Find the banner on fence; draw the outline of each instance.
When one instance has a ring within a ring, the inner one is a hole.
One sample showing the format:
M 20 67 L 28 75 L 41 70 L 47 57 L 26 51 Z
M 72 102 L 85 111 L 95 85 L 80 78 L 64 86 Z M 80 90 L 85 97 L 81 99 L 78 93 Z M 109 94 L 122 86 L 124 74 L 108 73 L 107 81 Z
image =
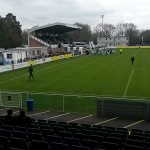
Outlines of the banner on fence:
M 1 66 L 0 67 L 0 71 L 1 73 L 4 72 L 17 69 L 23 68 L 31 65 L 32 63 L 32 65 L 41 64 L 48 62 L 62 59 L 66 58 L 70 58 L 74 56 L 71 54 L 64 54 L 66 55 L 62 55 L 50 57 L 41 59 L 34 60 L 30 60 L 27 62 L 25 62 L 14 64 L 14 67 L 12 67 L 12 64 Z

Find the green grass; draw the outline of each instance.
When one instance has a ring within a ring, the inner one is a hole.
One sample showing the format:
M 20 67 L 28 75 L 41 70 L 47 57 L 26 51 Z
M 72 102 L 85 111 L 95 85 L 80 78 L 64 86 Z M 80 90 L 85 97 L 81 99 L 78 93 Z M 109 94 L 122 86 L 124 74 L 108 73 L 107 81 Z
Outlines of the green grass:
M 128 48 L 124 48 L 121 56 L 118 49 L 116 53 L 111 55 L 107 55 L 103 56 L 99 55 L 85 56 L 78 57 L 57 61 L 55 61 L 41 65 L 34 66 L 34 76 L 35 80 L 28 81 L 28 75 L 27 68 L 17 70 L 0 74 L 0 90 L 15 91 L 30 91 L 53 93 L 67 93 L 81 95 L 92 95 L 118 97 L 123 97 L 146 98 L 146 99 L 150 98 L 150 58 L 150 49 L 146 48 L 139 50 L 135 48 L 133 49 Z M 62 108 L 62 95 L 55 97 L 53 96 L 33 95 L 30 94 L 29 98 L 33 98 L 36 102 L 36 107 L 39 109 L 45 109 L 60 110 L 80 112 L 85 112 L 96 113 L 96 98 L 80 98 L 80 102 L 77 97 L 67 98 L 65 96 L 65 108 Z M 133 67 L 131 64 L 130 58 L 133 54 L 135 57 L 135 63 Z M 23 98 L 23 104 L 25 105 L 26 94 Z M 130 82 L 129 81 L 130 76 L 133 70 L 133 73 Z

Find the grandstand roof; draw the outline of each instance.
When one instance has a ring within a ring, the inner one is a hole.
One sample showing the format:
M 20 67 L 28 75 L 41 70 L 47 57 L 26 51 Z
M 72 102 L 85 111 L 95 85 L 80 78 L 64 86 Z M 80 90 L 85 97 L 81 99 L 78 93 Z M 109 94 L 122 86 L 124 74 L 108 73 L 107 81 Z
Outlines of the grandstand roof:
M 48 32 L 56 34 L 62 34 L 63 33 L 72 31 L 76 30 L 80 30 L 83 28 L 75 25 L 73 25 L 62 23 L 58 23 L 60 22 L 56 23 L 55 23 L 42 26 L 36 26 L 30 29 L 28 29 L 28 33 L 34 32 L 35 31 L 40 32 L 41 31 Z

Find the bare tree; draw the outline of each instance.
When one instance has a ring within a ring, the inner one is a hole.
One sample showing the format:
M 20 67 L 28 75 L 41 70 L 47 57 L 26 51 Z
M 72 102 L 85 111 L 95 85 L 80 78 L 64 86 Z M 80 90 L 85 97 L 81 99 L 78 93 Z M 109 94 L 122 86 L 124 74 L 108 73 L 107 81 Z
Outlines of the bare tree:
M 109 37 L 113 35 L 115 30 L 115 26 L 111 24 L 103 24 L 103 34 L 105 37 Z M 101 38 L 102 34 L 102 24 L 98 24 L 95 28 L 94 26 L 94 33 L 97 33 Z
M 117 36 L 125 36 L 126 26 L 126 24 L 122 22 L 123 23 L 118 23 L 116 26 L 116 27 L 115 31 Z
M 77 30 L 69 33 L 69 39 L 72 41 L 78 41 L 76 42 L 80 41 L 83 41 L 88 43 L 88 42 L 92 40 L 92 34 L 91 27 L 87 24 L 76 23 L 74 24 L 83 28 L 81 30 Z
M 148 29 L 146 30 L 141 31 L 140 38 L 141 43 L 148 45 L 150 45 L 150 30 Z
M 139 44 L 139 39 L 138 41 L 139 34 L 139 30 L 137 30 L 137 26 L 132 23 L 126 23 L 125 26 L 125 36 L 128 36 L 129 38 L 129 45 L 135 45 Z

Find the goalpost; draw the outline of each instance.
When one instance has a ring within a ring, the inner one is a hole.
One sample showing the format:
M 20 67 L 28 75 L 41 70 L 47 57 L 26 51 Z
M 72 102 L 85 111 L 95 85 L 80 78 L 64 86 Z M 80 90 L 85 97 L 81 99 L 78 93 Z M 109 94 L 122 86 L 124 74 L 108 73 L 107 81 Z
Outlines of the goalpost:
M 22 98 L 20 93 L 18 92 L 12 92 L 4 91 L 0 91 L 0 106 L 7 107 L 13 107 L 22 108 Z

